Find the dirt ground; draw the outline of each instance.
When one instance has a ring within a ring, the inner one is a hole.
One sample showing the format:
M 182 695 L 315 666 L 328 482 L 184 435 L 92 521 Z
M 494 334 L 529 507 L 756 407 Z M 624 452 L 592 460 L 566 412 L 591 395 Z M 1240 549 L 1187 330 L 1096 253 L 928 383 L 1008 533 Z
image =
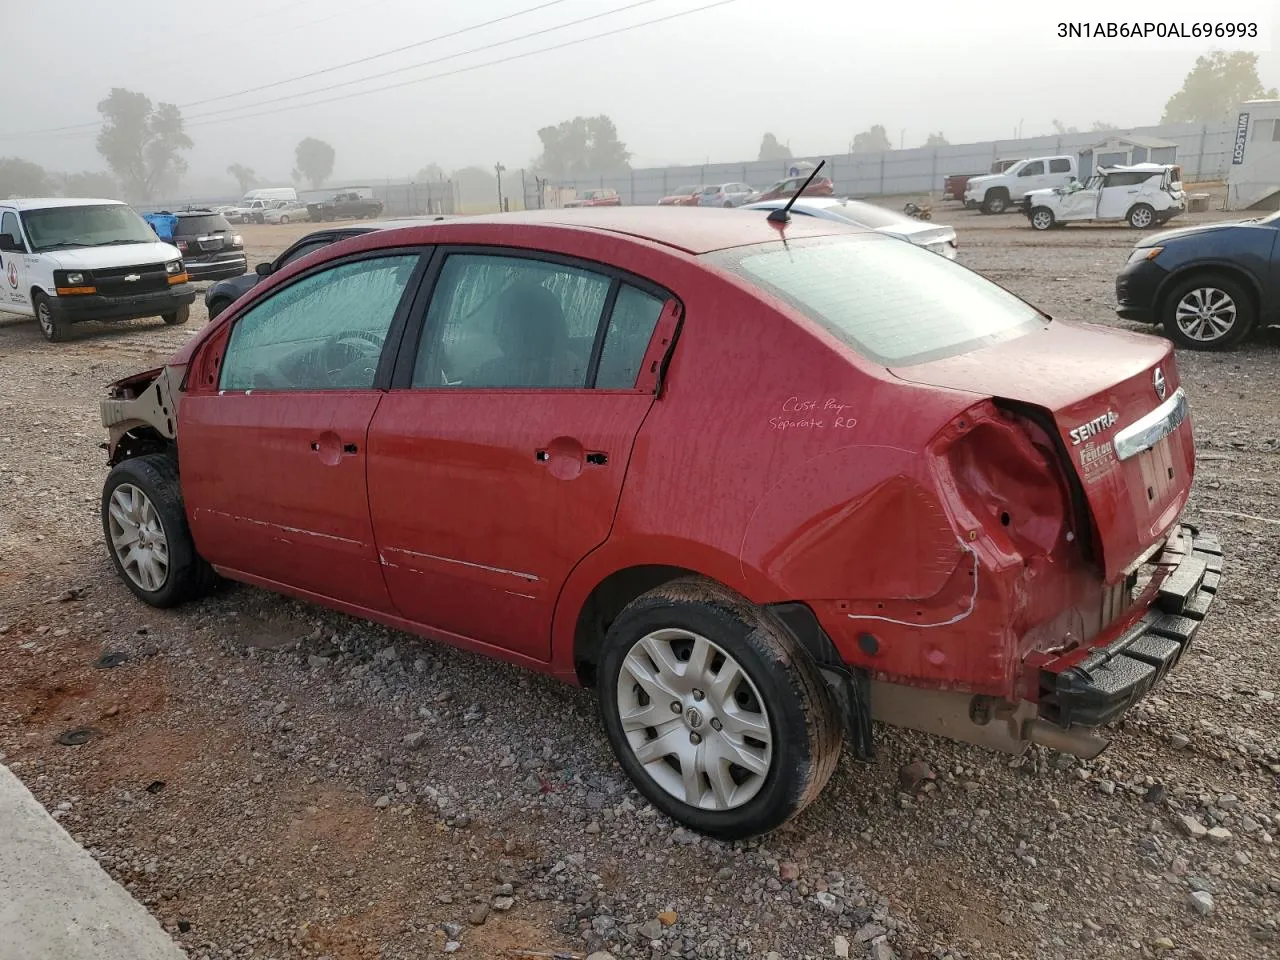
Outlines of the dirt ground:
M 113 876 L 126 885 L 195 957 L 411 958 L 453 950 L 463 957 L 502 957 L 510 950 L 610 951 L 617 957 L 815 957 L 982 958 L 1255 958 L 1280 953 L 1280 831 L 1277 632 L 1280 616 L 1280 334 L 1265 331 L 1231 354 L 1178 353 L 1197 433 L 1199 464 L 1189 519 L 1220 533 L 1228 562 L 1222 592 L 1194 648 L 1171 678 L 1127 716 L 1111 749 L 1090 763 L 1038 749 L 1018 760 L 910 732 L 880 731 L 880 757 L 868 764 L 845 757 L 822 798 L 785 829 L 752 843 L 721 844 L 685 832 L 655 813 L 624 780 L 598 728 L 592 696 L 520 670 L 236 585 L 177 611 L 156 611 L 138 604 L 112 573 L 97 509 L 105 470 L 97 403 L 107 382 L 160 362 L 206 321 L 200 300 L 185 328 L 149 321 L 85 326 L 68 344 L 45 344 L 33 322 L 0 314 L 0 755 Z M 1116 325 L 1112 282 L 1139 234 L 1124 227 L 1081 227 L 1036 234 L 1020 216 L 987 217 L 935 203 L 935 221 L 958 227 L 961 261 L 1061 317 Z M 243 226 L 251 264 L 270 258 L 311 226 Z M 899 768 L 920 759 L 937 771 L 936 785 L 915 799 L 897 792 Z M 88 742 L 64 747 L 58 737 L 84 729 Z M 1185 818 L 1227 831 L 1200 837 Z M 1174 225 L 1224 217 L 1216 213 L 1181 217 Z

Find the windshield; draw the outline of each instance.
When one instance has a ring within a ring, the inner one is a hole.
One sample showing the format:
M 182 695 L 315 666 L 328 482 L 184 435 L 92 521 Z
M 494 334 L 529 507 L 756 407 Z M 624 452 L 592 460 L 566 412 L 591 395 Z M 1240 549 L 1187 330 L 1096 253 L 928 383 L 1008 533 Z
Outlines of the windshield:
M 229 232 L 231 228 L 229 222 L 220 214 L 206 214 L 208 215 L 184 216 L 179 218 L 178 232 L 184 235 L 200 235 L 217 232 Z
M 754 245 L 712 253 L 706 258 L 791 305 L 868 359 L 886 366 L 902 366 L 962 353 L 983 344 L 1020 335 L 1046 319 L 1033 307 L 977 274 L 927 250 L 883 235 L 868 234 L 859 236 L 815 238 Z
M 131 207 L 121 204 L 57 207 L 23 212 L 22 217 L 33 251 L 42 251 L 52 249 L 157 242 L 157 235 Z

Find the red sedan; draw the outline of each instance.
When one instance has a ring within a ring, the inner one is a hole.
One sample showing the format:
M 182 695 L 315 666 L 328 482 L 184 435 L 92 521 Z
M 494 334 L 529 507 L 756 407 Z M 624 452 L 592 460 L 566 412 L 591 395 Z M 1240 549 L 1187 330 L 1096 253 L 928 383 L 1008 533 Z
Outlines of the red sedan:
M 679 206 L 698 206 L 700 202 L 700 197 L 704 188 L 702 185 L 687 185 L 679 187 L 670 194 L 663 197 L 658 201 L 658 205 Z
M 782 225 L 742 210 L 624 208 L 469 218 L 366 234 L 327 246 L 264 278 L 160 367 L 114 384 L 101 407 L 111 453 L 101 510 L 109 554 L 126 585 L 146 603 L 168 607 L 206 591 L 220 574 L 596 688 L 605 729 L 622 766 L 652 803 L 684 824 L 726 838 L 773 829 L 815 798 L 835 767 L 846 729 L 858 754 L 870 756 L 873 717 L 1015 752 L 1033 741 L 1091 757 L 1106 743 L 1097 733 L 1161 680 L 1191 642 L 1215 597 L 1222 561 L 1216 541 L 1181 523 L 1195 461 L 1186 397 L 1167 341 L 1054 320 L 971 271 L 898 239 L 807 216 Z
M 778 181 L 756 196 L 751 198 L 751 202 L 757 202 L 781 198 L 790 199 L 801 188 L 809 174 L 791 177 Z M 833 180 L 824 176 L 817 176 L 803 191 L 803 196 L 832 196 L 834 192 Z

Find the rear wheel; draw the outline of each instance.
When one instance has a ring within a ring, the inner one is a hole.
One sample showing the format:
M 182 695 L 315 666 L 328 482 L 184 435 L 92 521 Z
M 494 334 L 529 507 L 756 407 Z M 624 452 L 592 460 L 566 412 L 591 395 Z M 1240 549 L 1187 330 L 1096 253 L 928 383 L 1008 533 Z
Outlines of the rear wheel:
M 174 312 L 163 314 L 162 318 L 165 324 L 171 326 L 184 324 L 188 321 L 190 310 L 189 306 L 183 306 Z
M 219 297 L 210 302 L 208 306 L 208 314 L 210 320 L 214 319 L 222 312 L 229 307 L 232 301 L 228 298 L 223 297 Z
M 819 794 L 838 762 L 842 739 L 839 711 L 816 665 L 789 632 L 767 614 L 726 589 L 701 578 L 687 578 L 658 587 L 631 603 L 609 627 L 599 674 L 599 699 L 603 723 L 618 760 L 641 792 L 664 813 L 694 829 L 727 840 L 768 832 L 797 814 Z
M 1045 231 L 1051 229 L 1055 224 L 1055 218 L 1053 212 L 1049 209 L 1045 207 L 1037 207 L 1032 210 L 1030 217 L 1031 225 L 1037 230 Z
M 1146 229 L 1152 226 L 1155 221 L 1155 213 L 1153 208 L 1146 204 L 1136 204 L 1129 212 L 1127 218 L 1130 227 L 1137 229 Z
M 68 339 L 70 334 L 70 324 L 56 315 L 52 308 L 48 298 L 45 294 L 36 292 L 33 297 L 33 305 L 36 318 L 42 333 L 49 342 L 62 342 Z
M 1236 345 L 1248 335 L 1256 320 L 1256 312 L 1251 298 L 1237 281 L 1219 274 L 1202 274 L 1177 286 L 1163 302 L 1163 324 L 1167 334 L 1175 343 L 1186 348 L 1202 350 L 1225 349 Z
M 281 215 L 279 219 L 279 224 L 286 225 L 290 222 L 290 218 L 286 215 Z
M 196 552 L 183 506 L 176 462 L 168 454 L 151 454 L 119 462 L 108 475 L 102 494 L 101 515 L 105 539 L 116 571 L 135 595 L 154 607 L 171 607 L 209 591 L 216 579 L 212 570 Z

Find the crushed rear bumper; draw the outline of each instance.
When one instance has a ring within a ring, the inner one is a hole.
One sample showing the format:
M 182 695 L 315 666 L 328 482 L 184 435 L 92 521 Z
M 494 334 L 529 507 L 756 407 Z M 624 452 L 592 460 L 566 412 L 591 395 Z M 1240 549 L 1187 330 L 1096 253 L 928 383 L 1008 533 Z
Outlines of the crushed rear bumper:
M 1103 726 L 1127 711 L 1172 669 L 1192 643 L 1217 594 L 1222 568 L 1222 550 L 1216 538 L 1184 525 L 1169 538 L 1155 563 L 1167 569 L 1153 604 L 1142 617 L 1110 641 L 1084 650 L 1075 650 L 1040 666 L 1040 717 L 1062 728 Z

